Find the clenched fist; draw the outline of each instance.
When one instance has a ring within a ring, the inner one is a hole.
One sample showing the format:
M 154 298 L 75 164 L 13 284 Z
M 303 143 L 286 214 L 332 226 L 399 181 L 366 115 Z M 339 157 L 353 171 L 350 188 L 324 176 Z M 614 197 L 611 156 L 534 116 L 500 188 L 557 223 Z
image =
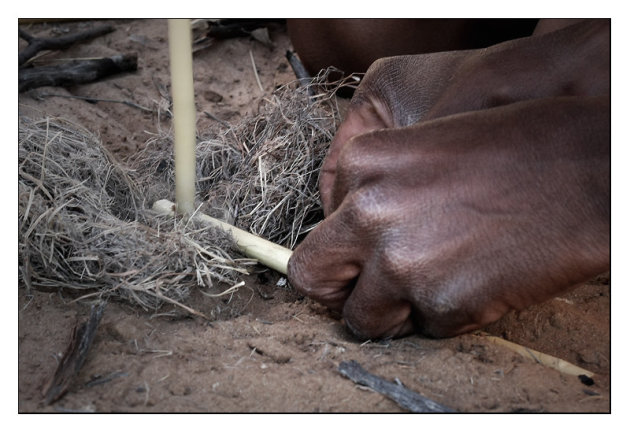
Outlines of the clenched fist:
M 367 72 L 333 141 L 320 177 L 320 190 L 326 219 L 297 247 L 289 263 L 289 280 L 299 291 L 342 313 L 347 327 L 362 338 L 394 337 L 416 332 L 438 337 L 456 335 L 495 321 L 511 309 L 520 309 L 547 299 L 608 269 L 610 236 L 610 29 L 608 20 L 595 20 L 481 49 L 387 58 L 375 62 Z

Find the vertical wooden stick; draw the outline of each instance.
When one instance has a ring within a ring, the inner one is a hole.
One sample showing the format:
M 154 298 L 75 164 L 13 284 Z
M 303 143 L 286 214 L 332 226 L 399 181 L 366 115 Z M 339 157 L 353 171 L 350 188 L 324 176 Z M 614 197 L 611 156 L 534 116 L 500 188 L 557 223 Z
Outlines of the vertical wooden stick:
M 181 214 L 190 215 L 194 211 L 196 170 L 195 152 L 196 136 L 196 117 L 194 99 L 192 56 L 192 40 L 190 20 L 186 19 L 169 19 L 168 23 L 172 97 L 173 101 L 174 121 L 175 156 L 175 178 L 177 211 Z

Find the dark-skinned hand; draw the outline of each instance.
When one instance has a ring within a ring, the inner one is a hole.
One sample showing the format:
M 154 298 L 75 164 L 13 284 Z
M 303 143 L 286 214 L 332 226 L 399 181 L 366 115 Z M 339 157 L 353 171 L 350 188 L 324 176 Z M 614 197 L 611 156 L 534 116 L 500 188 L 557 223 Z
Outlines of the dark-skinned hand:
M 438 337 L 451 336 L 484 326 L 513 309 L 520 309 L 545 300 L 608 269 L 609 263 L 610 225 L 610 28 L 607 19 L 579 23 L 554 32 L 502 43 L 489 49 L 386 58 L 375 62 L 367 72 L 334 139 L 320 176 L 320 191 L 326 219 L 297 247 L 289 263 L 289 280 L 300 291 L 342 314 L 347 327 L 360 338 L 396 337 L 416 332 Z

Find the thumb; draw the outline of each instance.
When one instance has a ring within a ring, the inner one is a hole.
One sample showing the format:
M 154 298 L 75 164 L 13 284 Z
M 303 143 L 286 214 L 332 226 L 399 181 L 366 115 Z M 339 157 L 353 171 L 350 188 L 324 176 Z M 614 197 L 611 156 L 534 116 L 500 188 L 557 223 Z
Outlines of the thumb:
M 413 309 L 411 302 L 404 297 L 405 291 L 393 279 L 389 279 L 378 264 L 379 260 L 369 260 L 364 267 L 351 293 L 346 300 L 343 310 L 343 317 L 347 327 L 359 338 L 367 339 L 400 337 L 414 332 L 414 324 L 412 316 Z M 371 256 L 377 259 L 378 254 Z
M 319 224 L 298 246 L 289 259 L 287 275 L 289 282 L 301 293 L 337 311 L 341 311 L 346 300 L 352 290 L 355 282 L 361 271 L 364 253 L 358 246 L 353 232 L 343 220 L 341 213 L 335 212 Z

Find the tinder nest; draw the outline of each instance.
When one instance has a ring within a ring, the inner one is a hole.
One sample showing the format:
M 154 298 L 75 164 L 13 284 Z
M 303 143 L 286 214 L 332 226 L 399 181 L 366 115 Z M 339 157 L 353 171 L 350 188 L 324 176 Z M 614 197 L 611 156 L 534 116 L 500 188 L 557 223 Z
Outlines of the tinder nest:
M 154 201 L 164 198 L 174 201 L 174 168 L 171 132 L 162 132 L 147 143 L 144 149 L 123 162 L 116 160 L 91 131 L 61 119 L 32 120 L 19 116 L 19 201 L 18 212 L 19 234 L 19 280 L 29 290 L 68 290 L 82 297 L 123 299 L 146 309 L 155 309 L 167 302 L 196 313 L 186 302 L 191 290 L 198 289 L 212 298 L 228 293 L 243 285 L 241 278 L 255 262 L 238 254 L 229 235 L 182 218 L 160 216 L 150 209 Z M 339 121 L 339 112 L 334 95 L 336 88 L 347 84 L 326 85 L 326 75 L 320 75 L 307 86 L 286 85 L 262 100 L 257 113 L 234 125 L 222 124 L 199 135 L 197 146 L 197 186 L 198 210 L 287 247 L 291 248 L 323 218 L 317 188 L 319 169 Z M 228 291 L 217 283 L 228 283 Z

